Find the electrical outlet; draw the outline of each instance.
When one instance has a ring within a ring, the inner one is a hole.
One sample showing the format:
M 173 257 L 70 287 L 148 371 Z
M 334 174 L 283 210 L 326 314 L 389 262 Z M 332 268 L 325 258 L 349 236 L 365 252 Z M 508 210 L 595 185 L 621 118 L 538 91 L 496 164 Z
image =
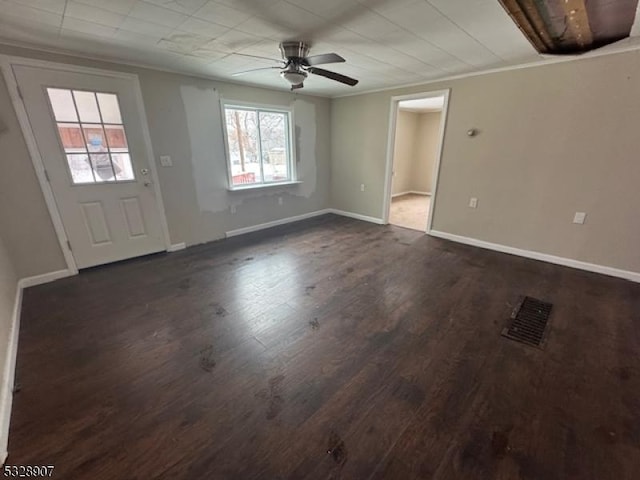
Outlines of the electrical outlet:
M 584 224 L 586 219 L 586 215 L 588 215 L 584 212 L 576 212 L 574 216 L 573 223 L 576 224 Z
M 231 205 L 230 208 L 230 210 L 231 214 L 235 214 L 237 210 L 235 205 Z
M 360 187 L 360 191 L 363 192 L 365 191 L 365 184 L 361 184 Z
M 469 207 L 474 209 L 477 208 L 478 204 L 478 199 L 474 197 L 471 197 L 469 201 Z
M 278 203 L 279 205 L 283 205 L 283 197 L 278 197 Z
M 167 155 L 162 155 L 161 154 L 160 159 L 161 166 L 165 167 L 169 167 L 173 166 L 171 157 Z

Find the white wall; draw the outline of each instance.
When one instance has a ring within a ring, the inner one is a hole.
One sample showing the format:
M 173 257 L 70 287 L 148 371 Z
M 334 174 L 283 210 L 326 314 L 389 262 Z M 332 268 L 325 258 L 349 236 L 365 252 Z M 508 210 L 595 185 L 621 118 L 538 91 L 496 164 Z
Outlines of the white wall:
M 388 122 L 391 96 L 452 89 L 439 183 L 433 219 L 433 229 L 456 235 L 619 269 L 640 272 L 640 222 L 636 211 L 640 201 L 640 134 L 640 51 L 618 54 L 482 75 L 412 87 L 336 99 L 332 106 L 332 200 L 334 208 L 379 218 L 383 209 Z M 588 212 L 587 222 L 582 226 L 571 223 L 576 211 Z M 467 207 L 470 196 L 479 198 L 478 209 Z M 478 129 L 479 135 L 469 138 L 466 133 L 471 128 Z M 357 187 L 362 183 L 366 185 L 364 193 Z

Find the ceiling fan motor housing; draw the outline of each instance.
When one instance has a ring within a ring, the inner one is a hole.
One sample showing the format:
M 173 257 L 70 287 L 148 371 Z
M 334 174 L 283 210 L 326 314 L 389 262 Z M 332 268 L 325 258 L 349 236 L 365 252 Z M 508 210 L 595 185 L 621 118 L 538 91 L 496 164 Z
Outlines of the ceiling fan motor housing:
M 289 41 L 287 42 L 282 42 L 280 45 L 280 50 L 283 57 L 286 61 L 296 64 L 301 64 L 304 62 L 304 58 L 308 56 L 310 49 L 309 45 L 304 42 L 294 41 Z

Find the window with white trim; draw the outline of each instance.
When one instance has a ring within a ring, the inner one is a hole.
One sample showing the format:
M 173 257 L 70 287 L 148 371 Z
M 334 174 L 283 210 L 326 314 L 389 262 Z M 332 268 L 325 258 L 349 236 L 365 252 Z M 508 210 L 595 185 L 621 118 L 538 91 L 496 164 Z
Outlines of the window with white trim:
M 295 163 L 292 144 L 292 116 L 290 110 L 270 107 L 236 105 L 231 103 L 223 105 L 226 136 L 230 189 L 290 182 L 295 181 Z

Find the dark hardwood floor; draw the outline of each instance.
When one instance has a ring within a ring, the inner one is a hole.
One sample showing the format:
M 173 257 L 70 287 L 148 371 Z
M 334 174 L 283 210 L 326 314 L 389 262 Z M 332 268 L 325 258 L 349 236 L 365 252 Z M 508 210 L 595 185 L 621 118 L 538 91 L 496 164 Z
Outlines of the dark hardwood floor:
M 14 397 L 8 464 L 55 465 L 54 478 L 103 480 L 122 479 L 532 479 L 637 479 L 640 471 L 640 284 L 451 243 L 397 227 L 374 225 L 330 215 L 303 222 L 197 247 L 182 252 L 152 256 L 85 271 L 80 275 L 25 291 L 16 378 L 22 389 Z M 529 295 L 555 303 L 545 350 L 538 350 L 501 337 L 500 333 L 520 295 Z

